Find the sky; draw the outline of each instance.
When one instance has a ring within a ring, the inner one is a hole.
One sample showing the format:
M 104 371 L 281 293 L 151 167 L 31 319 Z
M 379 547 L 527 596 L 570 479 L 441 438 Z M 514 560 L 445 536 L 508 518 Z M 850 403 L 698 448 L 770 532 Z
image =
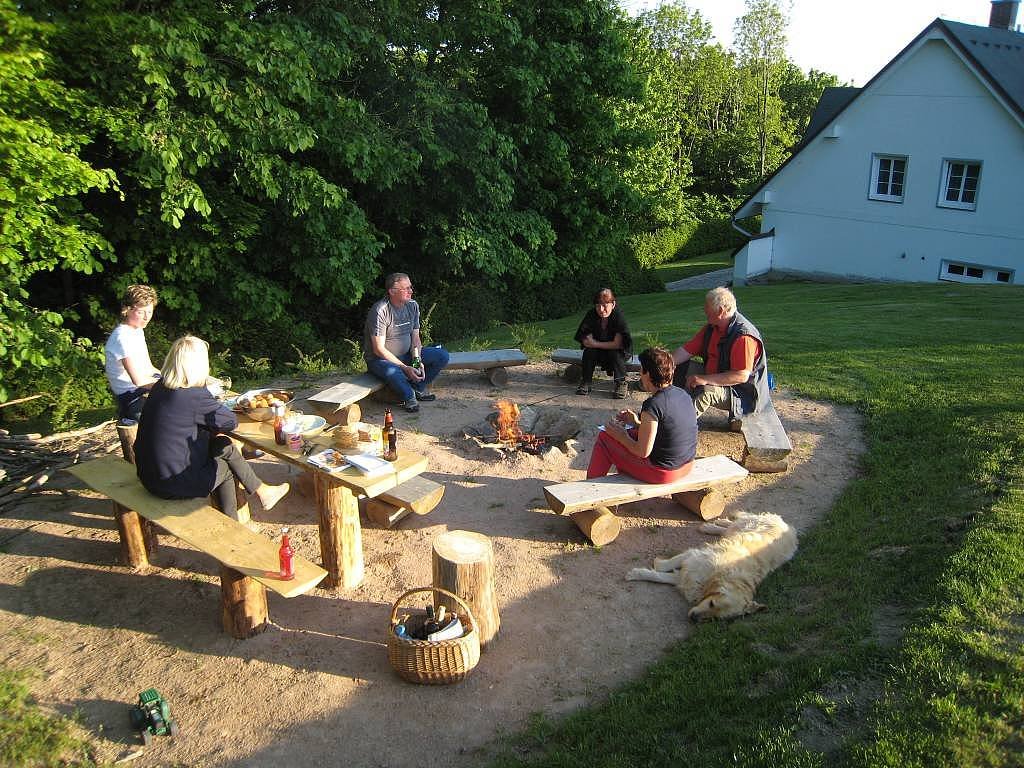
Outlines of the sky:
M 861 87 L 937 17 L 987 27 L 991 5 L 988 0 L 834 0 L 793 0 L 789 16 L 787 52 L 790 58 L 805 72 L 814 69 L 837 75 L 841 82 Z M 727 48 L 731 48 L 733 25 L 746 9 L 743 0 L 684 0 L 689 9 L 697 11 L 712 24 L 716 40 Z M 659 0 L 620 0 L 620 5 L 632 14 L 657 7 Z M 1018 25 L 1024 22 L 1024 9 L 1017 19 Z M 784 8 L 788 0 L 780 0 Z

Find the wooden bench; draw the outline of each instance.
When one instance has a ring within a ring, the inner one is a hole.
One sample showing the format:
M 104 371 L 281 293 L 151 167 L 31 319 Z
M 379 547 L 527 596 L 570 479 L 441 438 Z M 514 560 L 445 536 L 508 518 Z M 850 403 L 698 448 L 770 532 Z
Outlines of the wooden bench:
M 278 544 L 228 517 L 208 504 L 206 499 L 166 500 L 152 495 L 139 483 L 134 466 L 116 455 L 110 455 L 73 466 L 67 470 L 93 489 L 114 501 L 122 536 L 122 550 L 133 543 L 124 541 L 123 526 L 137 531 L 139 515 L 195 548 L 212 556 L 221 563 L 221 616 L 225 631 L 240 639 L 257 634 L 265 628 L 268 616 L 265 588 L 269 588 L 287 598 L 306 593 L 327 576 L 327 571 L 298 556 L 293 557 L 294 579 L 285 581 L 279 578 Z
M 608 507 L 646 499 L 671 495 L 673 500 L 707 520 L 719 516 L 724 508 L 724 499 L 715 486 L 738 482 L 748 475 L 748 470 L 723 455 L 696 459 L 691 473 L 673 483 L 655 484 L 645 483 L 624 474 L 614 475 L 589 480 L 563 483 L 545 487 L 544 492 L 550 508 L 560 514 L 569 514 L 580 529 L 595 545 L 601 546 L 614 540 L 620 531 L 621 521 Z
M 773 405 L 769 404 L 767 408 L 758 413 L 745 417 L 741 420 L 740 429 L 747 444 L 743 464 L 749 470 L 755 472 L 778 472 L 786 470 L 788 466 L 788 457 L 792 450 L 792 444 Z
M 380 527 L 391 528 L 410 513 L 424 515 L 430 512 L 440 503 L 445 491 L 445 486 L 423 477 L 417 476 L 402 483 L 376 497 L 367 499 L 365 510 L 368 518 Z
M 502 387 L 507 385 L 509 378 L 507 368 L 512 366 L 525 365 L 528 361 L 527 356 L 520 350 L 516 348 L 510 349 L 485 350 L 462 352 L 452 352 L 445 370 L 481 370 L 493 386 Z
M 583 349 L 556 349 L 551 356 L 552 361 L 562 363 L 567 363 L 568 367 L 565 369 L 564 376 L 569 383 L 576 383 L 580 380 L 582 373 L 582 365 Z M 638 355 L 633 355 L 627 362 L 627 372 L 640 372 L 640 365 Z
M 385 383 L 377 377 L 369 373 L 365 373 L 348 377 L 338 383 L 307 398 L 310 403 L 319 411 L 340 411 L 385 388 Z M 358 421 L 360 417 L 356 415 L 353 421 Z

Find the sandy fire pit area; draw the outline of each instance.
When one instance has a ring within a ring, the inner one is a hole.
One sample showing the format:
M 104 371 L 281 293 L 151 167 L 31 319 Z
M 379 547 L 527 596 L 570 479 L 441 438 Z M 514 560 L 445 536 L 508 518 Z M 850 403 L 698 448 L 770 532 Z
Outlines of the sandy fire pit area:
M 428 516 L 408 516 L 392 530 L 377 529 L 363 517 L 365 580 L 357 589 L 335 593 L 319 590 L 289 600 L 268 593 L 271 628 L 255 638 L 238 642 L 220 631 L 218 564 L 176 540 L 164 537 L 151 569 L 137 574 L 122 566 L 110 503 L 63 472 L 0 519 L 0 654 L 9 668 L 38 670 L 31 689 L 43 706 L 69 715 L 77 712 L 102 761 L 130 757 L 143 748 L 129 724 L 128 710 L 141 690 L 154 686 L 166 697 L 181 728 L 178 740 L 160 737 L 132 765 L 260 766 L 295 765 L 405 766 L 480 765 L 495 737 L 522 728 L 536 711 L 555 718 L 595 702 L 623 682 L 635 677 L 690 631 L 685 604 L 674 588 L 623 579 L 629 569 L 707 540 L 697 529 L 701 521 L 665 497 L 622 506 L 623 531 L 614 543 L 599 549 L 589 546 L 572 521 L 545 508 L 543 485 L 582 478 L 598 425 L 623 406 L 638 408 L 644 394 L 633 391 L 631 402 L 611 400 L 611 380 L 598 379 L 593 395 L 581 398 L 560 376 L 561 366 L 545 363 L 512 368 L 508 387 L 497 391 L 477 372 L 445 372 L 436 384 L 437 402 L 423 404 L 417 416 L 395 411 L 400 448 L 429 456 L 426 477 L 446 485 L 445 499 Z M 440 532 L 458 529 L 477 531 L 493 541 L 501 630 L 467 680 L 453 686 L 417 686 L 402 681 L 388 665 L 385 640 L 392 603 L 403 591 L 431 584 L 431 542 Z M 788 472 L 753 476 L 724 489 L 727 512 L 775 512 L 804 531 L 824 513 L 856 472 L 863 447 L 859 418 L 852 410 L 790 397 L 784 389 L 775 392 L 775 405 L 795 447 Z M 582 424 L 575 451 L 505 455 L 465 439 L 462 428 L 483 421 L 501 398 L 567 411 Z M 316 562 L 320 553 L 313 500 L 295 491 L 269 513 L 253 502 L 253 517 L 271 537 L 288 524 L 296 551 Z M 743 436 L 725 431 L 725 414 L 702 423 L 699 455 L 742 456 Z M 297 470 L 263 458 L 254 462 L 258 473 L 269 482 L 298 479 Z M 97 435 L 93 454 L 119 450 L 112 428 Z M 383 405 L 363 401 L 364 419 L 382 422 Z M 326 379 L 304 395 L 333 384 Z

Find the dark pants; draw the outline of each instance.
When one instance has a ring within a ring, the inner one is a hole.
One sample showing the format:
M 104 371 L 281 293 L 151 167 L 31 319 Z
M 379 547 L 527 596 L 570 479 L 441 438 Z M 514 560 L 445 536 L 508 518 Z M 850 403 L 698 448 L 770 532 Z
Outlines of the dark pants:
M 591 385 L 595 368 L 599 366 L 612 376 L 617 384 L 626 380 L 626 358 L 624 353 L 621 349 L 613 350 L 587 348 L 583 349 L 581 384 Z
M 242 485 L 248 494 L 253 494 L 262 482 L 256 475 L 247 461 L 232 441 L 224 435 L 218 435 L 211 438 L 209 443 L 210 453 L 217 466 L 217 472 L 214 491 L 220 510 L 227 516 L 237 520 L 236 478 Z
M 117 411 L 119 419 L 130 421 L 138 421 L 147 395 L 147 390 L 140 388 L 135 389 L 115 396 L 117 405 Z

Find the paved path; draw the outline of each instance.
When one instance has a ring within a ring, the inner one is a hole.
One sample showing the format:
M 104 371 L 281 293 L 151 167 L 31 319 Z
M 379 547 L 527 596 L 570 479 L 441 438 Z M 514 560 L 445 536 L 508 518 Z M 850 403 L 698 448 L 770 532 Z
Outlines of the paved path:
M 733 274 L 733 268 L 725 268 L 664 284 L 667 291 L 673 291 L 695 289 L 709 289 L 725 285 L 732 280 Z

